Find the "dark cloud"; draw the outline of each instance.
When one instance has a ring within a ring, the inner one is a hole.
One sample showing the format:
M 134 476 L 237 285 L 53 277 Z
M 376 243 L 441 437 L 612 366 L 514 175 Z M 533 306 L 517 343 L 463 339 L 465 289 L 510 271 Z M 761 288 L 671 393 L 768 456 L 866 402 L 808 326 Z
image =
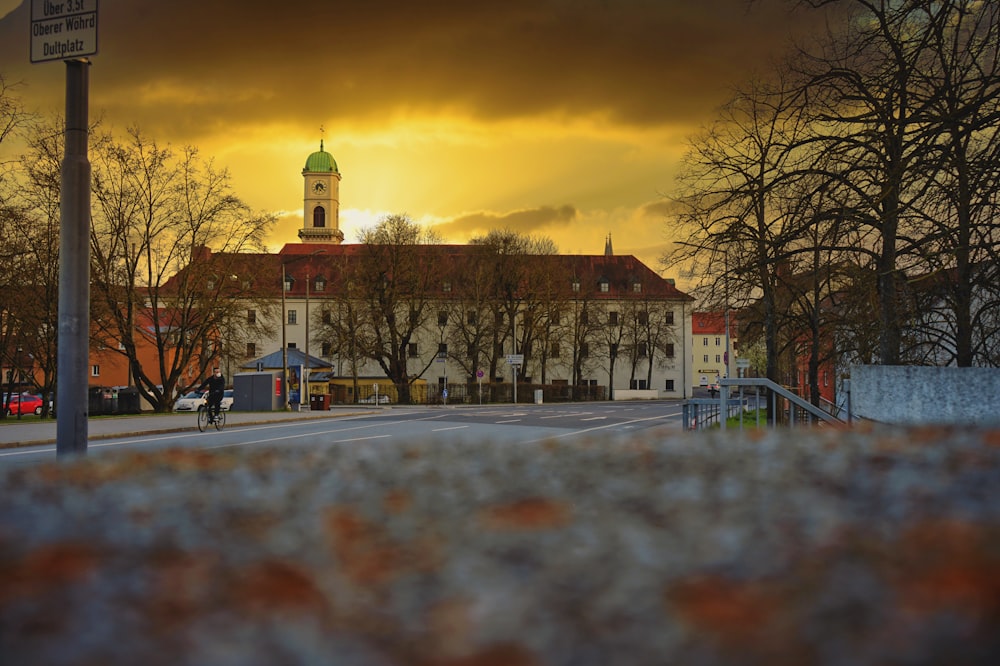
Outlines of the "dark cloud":
M 508 0 L 499 4 L 460 0 L 376 0 L 365 2 L 306 0 L 285 3 L 257 0 L 173 0 L 166 2 L 103 0 L 100 6 L 100 53 L 95 59 L 93 105 L 126 122 L 156 121 L 186 134 L 211 133 L 219 123 L 254 124 L 281 116 L 292 122 L 319 118 L 388 117 L 402 110 L 440 112 L 455 110 L 480 120 L 513 119 L 536 116 L 596 116 L 610 123 L 638 126 L 690 122 L 718 104 L 722 91 L 787 43 L 789 30 L 805 21 L 786 11 L 793 3 L 781 0 Z M 0 54 L 4 63 L 27 62 L 28 6 L 28 1 L 0 22 Z M 17 66 L 29 76 L 39 71 Z
M 544 233 L 546 229 L 554 229 L 565 228 L 577 218 L 577 209 L 567 205 L 559 207 L 545 206 L 529 210 L 522 210 L 504 214 L 496 214 L 483 212 L 466 215 L 435 225 L 434 229 L 445 241 L 457 239 L 465 240 L 495 229 L 507 229 L 525 234 Z

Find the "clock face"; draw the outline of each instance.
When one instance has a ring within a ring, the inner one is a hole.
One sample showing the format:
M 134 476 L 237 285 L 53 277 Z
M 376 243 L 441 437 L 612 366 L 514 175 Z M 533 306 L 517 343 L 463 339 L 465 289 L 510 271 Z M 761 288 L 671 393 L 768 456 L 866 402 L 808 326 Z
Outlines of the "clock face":
M 325 192 L 326 186 L 324 182 L 320 181 L 315 181 L 312 187 L 313 191 L 318 194 Z

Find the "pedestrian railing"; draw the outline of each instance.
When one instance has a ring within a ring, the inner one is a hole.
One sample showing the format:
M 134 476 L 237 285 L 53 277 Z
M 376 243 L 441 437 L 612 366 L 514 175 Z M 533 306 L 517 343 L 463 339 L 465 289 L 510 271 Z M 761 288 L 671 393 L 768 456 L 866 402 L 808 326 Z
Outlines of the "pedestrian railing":
M 815 406 L 794 393 L 767 379 L 762 378 L 720 379 L 720 392 L 718 398 L 694 398 L 684 401 L 682 408 L 682 418 L 685 429 L 698 430 L 716 426 L 726 430 L 728 418 L 738 417 L 740 431 L 749 424 L 755 427 L 814 425 L 821 423 L 844 424 L 844 420 L 826 410 Z

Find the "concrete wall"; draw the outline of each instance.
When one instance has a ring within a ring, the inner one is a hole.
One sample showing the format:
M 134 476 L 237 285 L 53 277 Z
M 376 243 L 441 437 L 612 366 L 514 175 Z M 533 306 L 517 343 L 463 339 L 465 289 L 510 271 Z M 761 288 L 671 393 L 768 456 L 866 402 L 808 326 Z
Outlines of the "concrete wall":
M 660 392 L 656 390 L 620 389 L 615 389 L 613 398 L 615 401 L 624 400 L 654 400 L 660 398 Z
M 851 371 L 851 401 L 853 416 L 885 423 L 903 424 L 1000 425 L 1000 369 L 984 368 L 931 367 L 909 366 L 852 366 Z

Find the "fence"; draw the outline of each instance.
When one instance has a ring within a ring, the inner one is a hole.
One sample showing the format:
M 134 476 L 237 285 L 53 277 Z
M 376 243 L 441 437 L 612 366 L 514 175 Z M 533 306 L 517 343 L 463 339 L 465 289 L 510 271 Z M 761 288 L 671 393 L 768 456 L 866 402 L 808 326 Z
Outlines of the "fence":
M 820 423 L 845 423 L 842 419 L 826 410 L 815 406 L 794 393 L 767 379 L 759 378 L 725 379 L 720 381 L 720 394 L 718 398 L 685 400 L 682 406 L 682 418 L 685 429 L 697 430 L 717 426 L 726 430 L 728 418 L 740 417 L 738 427 L 741 431 L 746 425 L 745 413 L 753 413 L 751 424 L 755 427 L 782 425 L 792 427 L 799 425 L 814 425 Z M 846 420 L 851 420 L 849 412 Z
M 535 401 L 535 391 L 541 390 L 544 403 L 563 402 L 598 401 L 607 400 L 607 386 L 582 386 L 517 383 L 517 403 L 531 403 Z M 447 404 L 511 404 L 514 400 L 514 387 L 512 383 L 474 382 L 470 383 L 447 383 Z M 411 404 L 443 404 L 445 400 L 441 385 L 430 384 L 410 386 Z M 379 394 L 388 396 L 389 403 L 398 403 L 398 393 L 393 383 L 380 384 Z M 370 387 L 359 387 L 359 402 L 374 402 L 374 395 Z

